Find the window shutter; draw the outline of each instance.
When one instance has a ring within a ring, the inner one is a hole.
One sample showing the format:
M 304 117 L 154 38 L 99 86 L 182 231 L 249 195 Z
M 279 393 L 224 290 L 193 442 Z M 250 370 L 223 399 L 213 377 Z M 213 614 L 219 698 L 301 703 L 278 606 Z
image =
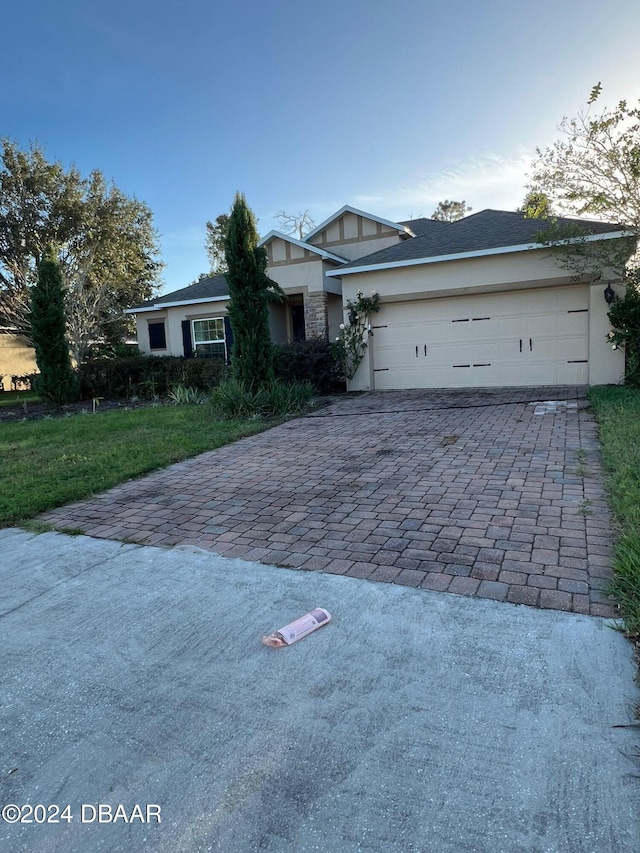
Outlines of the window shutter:
M 229 318 L 226 314 L 223 319 L 224 321 L 225 344 L 226 350 L 226 363 L 229 364 L 230 363 L 233 345 L 233 334 Z
M 166 338 L 164 322 L 154 322 L 152 323 L 148 323 L 149 343 L 151 350 L 166 349 Z
M 183 348 L 184 357 L 188 359 L 193 357 L 193 345 L 191 331 L 191 324 L 189 320 L 184 320 L 181 324 L 182 328 Z

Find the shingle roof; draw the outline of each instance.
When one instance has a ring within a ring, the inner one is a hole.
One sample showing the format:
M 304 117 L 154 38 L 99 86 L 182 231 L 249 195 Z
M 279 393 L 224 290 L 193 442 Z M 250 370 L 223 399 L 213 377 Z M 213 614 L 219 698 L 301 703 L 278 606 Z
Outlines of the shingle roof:
M 526 218 L 522 213 L 487 209 L 452 223 L 444 223 L 431 220 L 414 220 L 414 224 L 418 223 L 419 233 L 413 228 L 416 237 L 345 264 L 349 268 L 451 255 L 535 243 L 537 234 L 549 228 L 549 220 Z M 590 220 L 583 220 L 558 217 L 556 221 L 560 225 L 581 225 L 586 234 L 609 233 L 623 230 L 624 226 Z M 426 226 L 427 221 L 439 227 Z
M 429 233 L 435 234 L 450 227 L 452 223 L 420 217 L 416 219 L 401 221 L 397 224 L 408 227 L 417 237 Z
M 168 303 L 181 302 L 186 302 L 194 300 L 201 300 L 228 295 L 228 286 L 224 275 L 218 275 L 201 279 L 197 282 L 186 287 L 147 301 L 142 303 L 137 307 L 138 309 L 149 308 Z
M 347 262 L 336 270 L 337 275 L 341 270 L 380 264 L 389 264 L 494 249 L 535 244 L 537 235 L 549 227 L 549 220 L 527 218 L 521 213 L 487 209 L 452 223 L 423 218 L 396 223 L 410 228 L 416 236 L 356 260 Z M 228 296 L 228 286 L 224 274 L 202 279 L 191 285 L 145 302 L 131 310 L 135 312 L 168 304 L 197 301 Z M 587 234 L 605 234 L 625 230 L 626 226 L 592 220 L 565 218 L 558 217 L 555 221 L 560 225 L 580 225 Z

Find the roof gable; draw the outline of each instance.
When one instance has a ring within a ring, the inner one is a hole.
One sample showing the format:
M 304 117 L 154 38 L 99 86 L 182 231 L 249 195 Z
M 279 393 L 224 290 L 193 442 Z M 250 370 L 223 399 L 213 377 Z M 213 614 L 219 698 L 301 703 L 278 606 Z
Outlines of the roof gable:
M 346 262 L 345 258 L 312 245 L 276 230 L 272 230 L 263 238 L 258 243 L 259 246 L 265 246 L 275 239 L 280 239 L 306 251 L 314 253 L 326 260 L 334 261 L 341 264 Z
M 415 236 L 411 229 L 405 224 L 393 222 L 378 216 L 347 205 L 346 205 L 326 219 L 305 236 L 304 242 L 309 243 L 316 236 L 339 220 L 347 213 L 363 218 L 377 224 L 380 224 L 403 235 L 410 237 Z

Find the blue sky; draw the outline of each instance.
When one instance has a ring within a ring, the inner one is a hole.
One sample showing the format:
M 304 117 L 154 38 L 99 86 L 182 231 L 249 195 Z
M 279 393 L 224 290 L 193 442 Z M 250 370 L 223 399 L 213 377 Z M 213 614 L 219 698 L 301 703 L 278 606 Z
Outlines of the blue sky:
M 126 193 L 148 203 L 161 238 L 165 291 L 184 286 L 206 271 L 205 222 L 228 210 L 238 189 L 244 192 L 264 234 L 276 226 L 275 213 L 308 210 L 317 223 L 346 203 L 394 220 L 430 214 L 442 198 L 465 199 L 475 212 L 487 207 L 514 209 L 522 200 L 534 148 L 551 144 L 561 117 L 575 115 L 596 82 L 603 82 L 602 106 L 640 98 L 637 47 L 640 36 L 640 4 L 635 0 L 484 0 L 396 4 L 380 0 L 345 0 L 221 3 L 210 0 L 101 2 L 82 0 L 35 0 L 3 9 L 3 49 L 0 55 L 0 133 L 25 146 L 38 139 L 50 159 L 77 165 L 83 174 L 98 167 Z

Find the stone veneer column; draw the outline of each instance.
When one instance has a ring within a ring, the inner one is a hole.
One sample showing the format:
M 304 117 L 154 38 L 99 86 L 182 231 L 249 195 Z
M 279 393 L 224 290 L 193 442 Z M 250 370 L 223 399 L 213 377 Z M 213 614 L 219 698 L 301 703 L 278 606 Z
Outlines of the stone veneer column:
M 328 338 L 328 325 L 327 294 L 324 292 L 305 294 L 304 301 L 305 330 L 307 339 L 313 337 Z

